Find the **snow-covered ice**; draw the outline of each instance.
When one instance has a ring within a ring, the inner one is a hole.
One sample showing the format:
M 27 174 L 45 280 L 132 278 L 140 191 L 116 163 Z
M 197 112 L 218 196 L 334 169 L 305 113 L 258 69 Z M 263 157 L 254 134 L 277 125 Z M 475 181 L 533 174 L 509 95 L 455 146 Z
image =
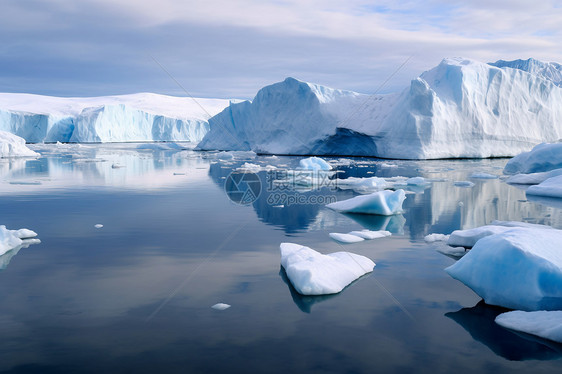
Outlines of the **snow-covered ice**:
M 278 154 L 375 156 L 383 158 L 416 159 L 513 156 L 542 142 L 556 141 L 562 137 L 558 119 L 562 117 L 562 90 L 555 74 L 548 73 L 536 68 L 537 64 L 522 64 L 516 61 L 502 63 L 497 66 L 461 58 L 446 58 L 437 66 L 412 80 L 410 86 L 399 93 L 370 96 L 353 92 L 334 89 L 289 78 L 284 81 L 262 88 L 253 100 L 232 104 L 223 111 L 209 120 L 210 131 L 199 145 L 201 149 L 225 149 L 252 150 L 263 153 Z
M 323 159 L 318 157 L 309 157 L 311 158 L 302 159 L 299 161 L 299 165 L 300 169 L 311 170 L 320 170 L 327 171 L 332 170 L 332 166 Z
M 521 153 L 509 160 L 504 169 L 504 174 L 514 174 L 521 173 L 525 174 L 541 172 L 547 172 L 556 169 L 562 168 L 562 143 L 543 143 L 536 146 L 530 151 Z
M 561 343 L 562 343 L 562 311 L 534 311 L 530 312 L 522 311 L 512 311 L 510 312 L 502 313 L 496 317 L 495 322 L 504 327 L 514 330 L 519 331 Z
M 530 311 L 535 310 L 557 310 L 562 309 L 562 252 L 559 247 L 562 242 L 562 231 L 545 226 L 514 223 L 514 226 L 502 232 L 484 237 L 476 242 L 472 249 L 456 263 L 445 269 L 452 277 L 459 280 L 469 287 L 489 304 L 510 308 Z
M 349 234 L 353 235 L 369 240 L 385 237 L 393 235 L 391 233 L 391 232 L 384 230 L 380 230 L 376 231 L 368 230 L 364 229 L 366 230 L 354 231 L 349 232 Z
M 148 93 L 114 96 L 83 98 L 65 98 L 26 94 L 0 93 L 0 129 L 17 135 L 29 142 L 116 142 L 139 141 L 200 141 L 209 129 L 208 118 L 218 113 L 229 105 L 229 100 L 176 97 Z
M 19 157 L 37 157 L 40 155 L 33 151 L 26 146 L 25 139 L 5 131 L 1 131 L 0 127 L 0 158 Z
M 365 240 L 365 238 L 349 233 L 350 234 L 340 233 L 329 233 L 329 236 L 333 239 L 339 242 L 344 243 L 349 243 L 347 244 L 360 242 Z
M 339 293 L 349 284 L 363 275 L 373 271 L 375 265 L 373 261 L 363 256 L 347 252 L 337 252 L 326 255 L 324 255 L 308 247 L 292 243 L 283 243 L 280 245 L 281 257 L 281 264 L 285 270 L 288 278 L 297 292 L 303 295 L 319 295 Z
M 562 174 L 554 177 L 549 178 L 537 185 L 530 186 L 526 191 L 526 195 L 535 195 L 549 197 L 558 198 L 562 198 Z
M 225 310 L 231 307 L 231 305 L 224 303 L 217 303 L 210 307 L 213 309 L 223 311 L 221 310 Z
M 396 191 L 385 190 L 372 193 L 367 195 L 357 196 L 350 199 L 336 202 L 325 205 L 329 208 L 340 212 L 351 213 L 373 214 L 380 215 L 392 215 L 402 212 L 402 205 L 405 198 L 405 194 L 404 190 L 400 189 Z
M 429 234 L 424 237 L 424 241 L 428 243 L 432 243 L 438 241 L 446 241 L 449 239 L 449 235 L 436 233 L 432 233 L 434 234 Z
M 11 230 L 7 229 L 5 225 L 0 225 L 0 256 L 11 250 L 15 248 L 24 244 L 26 240 L 37 237 L 37 235 L 34 231 L 27 229 Z

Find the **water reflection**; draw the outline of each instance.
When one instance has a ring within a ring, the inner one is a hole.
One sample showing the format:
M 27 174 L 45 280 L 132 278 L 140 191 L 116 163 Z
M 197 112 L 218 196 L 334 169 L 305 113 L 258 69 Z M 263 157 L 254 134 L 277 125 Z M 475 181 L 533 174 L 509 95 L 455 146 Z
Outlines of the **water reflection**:
M 476 340 L 489 347 L 494 353 L 511 361 L 534 360 L 554 360 L 562 357 L 562 344 L 559 344 L 527 335 L 518 334 L 495 323 L 495 318 L 500 314 L 510 310 L 499 307 L 488 305 L 481 301 L 473 307 L 460 309 L 459 311 L 446 313 L 445 316 L 452 319 L 460 325 Z

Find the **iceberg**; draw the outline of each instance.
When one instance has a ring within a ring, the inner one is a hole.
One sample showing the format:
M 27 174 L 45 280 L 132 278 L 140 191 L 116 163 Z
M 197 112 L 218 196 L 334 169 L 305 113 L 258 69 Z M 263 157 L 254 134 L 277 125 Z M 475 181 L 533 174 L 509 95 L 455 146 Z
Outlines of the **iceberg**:
M 445 269 L 448 274 L 468 286 L 488 304 L 529 311 L 540 310 L 557 310 L 562 309 L 562 252 L 559 247 L 562 240 L 562 231 L 541 225 L 521 225 L 516 224 L 505 231 L 487 236 L 477 241 L 471 250 L 456 263 Z
M 506 181 L 506 183 L 511 184 L 516 184 L 529 185 L 538 184 L 543 182 L 548 179 L 562 174 L 562 168 L 560 169 L 556 169 L 546 172 L 529 173 L 527 174 L 521 173 L 510 176 Z
M 367 195 L 357 196 L 349 199 L 328 204 L 326 207 L 340 212 L 349 213 L 356 213 L 382 215 L 393 215 L 402 212 L 402 205 L 405 199 L 405 194 L 404 190 L 400 189 L 395 191 L 385 190 L 372 193 Z
M 27 147 L 26 144 L 25 139 L 7 132 L 5 131 L 0 131 L 0 158 L 23 157 L 39 157 L 40 155 Z
M 17 135 L 32 143 L 49 142 L 129 142 L 152 141 L 200 141 L 209 129 L 208 118 L 220 112 L 229 104 L 229 100 L 176 97 L 148 93 L 114 96 L 83 98 L 66 98 L 27 94 L 0 93 L 0 129 Z
M 562 115 L 562 90 L 555 75 L 513 63 L 500 67 L 464 58 L 446 58 L 436 67 L 423 73 L 400 93 L 372 96 L 330 88 L 289 78 L 261 89 L 253 100 L 232 104 L 209 120 L 210 130 L 197 147 L 203 150 L 249 150 L 269 154 L 364 156 L 398 159 L 477 158 L 514 156 L 542 142 L 552 142 L 562 138 L 562 128 L 557 124 Z
M 562 174 L 554 177 L 549 178 L 537 185 L 531 186 L 526 190 L 526 195 L 535 195 L 547 197 L 562 198 Z
M 25 244 L 25 241 L 36 237 L 38 235 L 30 229 L 11 230 L 7 229 L 5 225 L 0 225 L 0 255 L 3 255 L 7 252 L 13 249 Z
M 525 60 L 520 59 L 511 61 L 500 60 L 494 63 L 490 63 L 490 65 L 502 68 L 509 68 L 518 69 L 549 80 L 558 86 L 562 86 L 562 65 L 557 63 L 551 62 L 547 63 L 531 58 Z
M 522 332 L 561 343 L 562 343 L 562 311 L 534 311 L 530 312 L 520 311 L 513 311 L 509 312 L 503 313 L 496 317 L 495 322 L 503 327 Z
M 297 292 L 303 295 L 322 295 L 339 293 L 349 284 L 360 277 L 372 271 L 376 265 L 369 258 L 348 252 L 337 252 L 326 255 L 324 255 L 308 247 L 292 243 L 283 243 L 280 245 L 281 257 L 281 265 L 285 270 L 288 278 Z
M 360 242 L 365 240 L 365 238 L 349 233 L 348 234 L 340 233 L 329 233 L 330 238 L 331 238 L 339 242 L 348 244 Z

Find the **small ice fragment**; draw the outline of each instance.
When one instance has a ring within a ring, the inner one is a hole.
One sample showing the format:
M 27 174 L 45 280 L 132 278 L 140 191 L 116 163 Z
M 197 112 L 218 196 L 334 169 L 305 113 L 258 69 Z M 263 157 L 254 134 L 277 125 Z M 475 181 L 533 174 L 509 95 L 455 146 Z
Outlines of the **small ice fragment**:
M 405 198 L 405 194 L 404 190 L 400 189 L 395 191 L 385 190 L 366 195 L 354 197 L 350 199 L 329 204 L 325 207 L 341 212 L 356 213 L 384 215 L 393 215 L 402 212 L 402 205 Z
M 469 188 L 474 186 L 474 183 L 469 181 L 455 181 L 454 184 L 454 186 L 460 187 L 464 187 Z
M 231 307 L 231 305 L 223 303 L 218 303 L 210 307 L 213 309 L 223 311 L 221 310 L 225 310 Z
M 449 239 L 449 235 L 434 233 L 432 234 L 426 235 L 424 238 L 425 242 L 430 243 L 432 243 L 438 241 L 446 241 Z
M 339 242 L 344 243 L 348 243 L 346 244 L 360 242 L 366 240 L 363 238 L 352 234 L 336 233 L 329 233 L 329 236 L 333 239 Z
M 349 232 L 350 235 L 354 235 L 364 239 L 369 240 L 385 237 L 393 235 L 388 231 L 382 230 L 376 231 L 366 230 L 362 230 L 360 231 L 353 231 Z
M 103 226 L 103 224 L 95 224 L 94 227 L 99 229 L 100 228 L 104 227 Z
M 480 172 L 476 172 L 471 175 L 470 178 L 477 179 L 497 179 L 498 177 L 497 175 L 493 175 L 488 173 Z
M 406 180 L 407 185 L 416 186 L 422 186 L 428 184 L 428 182 L 422 177 L 414 177 Z
M 459 208 L 460 207 L 464 206 L 464 201 L 463 203 L 462 201 L 458 203 Z

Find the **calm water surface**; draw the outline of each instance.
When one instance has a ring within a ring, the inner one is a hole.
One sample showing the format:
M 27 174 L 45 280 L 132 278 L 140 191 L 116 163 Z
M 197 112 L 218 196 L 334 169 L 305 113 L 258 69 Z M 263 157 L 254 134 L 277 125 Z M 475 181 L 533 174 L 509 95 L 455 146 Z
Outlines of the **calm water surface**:
M 424 162 L 338 159 L 338 177 L 361 176 L 422 176 L 433 181 L 429 186 L 411 189 L 404 204 L 405 214 L 389 217 L 339 214 L 323 207 L 325 203 L 358 195 L 324 181 L 317 188 L 296 187 L 293 173 L 285 184 L 273 182 L 283 170 L 296 168 L 299 158 L 203 153 L 188 150 L 137 149 L 137 144 L 121 145 L 36 145 L 42 157 L 36 160 L 0 160 L 0 223 L 12 229 L 29 228 L 38 232 L 41 243 L 0 256 L 0 371 L 9 373 L 180 372 L 319 372 L 323 373 L 412 372 L 510 372 L 558 372 L 562 367 L 562 345 L 504 330 L 493 322 L 496 315 L 504 310 L 486 305 L 471 290 L 448 276 L 443 269 L 455 262 L 422 240 L 425 235 L 478 226 L 496 219 L 524 221 L 562 227 L 562 212 L 557 201 L 527 201 L 524 190 L 504 183 L 502 179 L 470 179 L 474 171 L 500 175 L 507 160 L 428 161 Z M 374 271 L 335 296 L 303 297 L 294 292 L 280 266 L 279 243 L 296 242 L 326 253 L 345 250 L 369 257 L 377 264 Z M 364 229 L 389 229 L 391 237 L 342 246 L 329 238 L 329 233 Z M 259 171 L 255 179 L 243 180 L 231 172 L 246 162 L 280 167 L 277 171 Z M 242 198 L 232 187 L 233 180 L 245 192 L 258 186 L 259 197 L 245 196 L 246 205 L 234 203 Z M 222 312 L 210 308 L 219 301 L 233 306 Z M 456 187 L 454 181 L 473 181 L 472 188 Z M 297 199 L 299 203 L 279 199 Z

